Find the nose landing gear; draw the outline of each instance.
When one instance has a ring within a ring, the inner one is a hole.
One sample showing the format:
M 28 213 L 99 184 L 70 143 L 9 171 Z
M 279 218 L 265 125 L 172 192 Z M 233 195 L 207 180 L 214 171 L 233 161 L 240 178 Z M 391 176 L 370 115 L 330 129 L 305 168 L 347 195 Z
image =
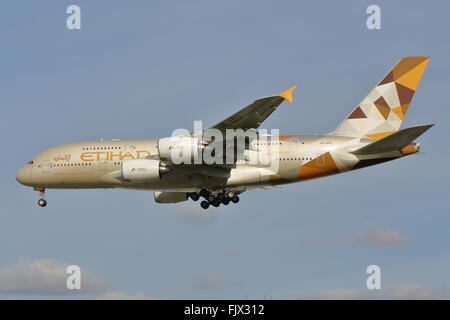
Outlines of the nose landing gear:
M 39 199 L 38 201 L 38 205 L 42 207 L 45 207 L 47 205 L 47 201 L 44 199 Z
M 38 190 L 41 198 L 38 201 L 38 205 L 41 207 L 45 207 L 47 204 L 47 202 L 45 198 L 45 188 L 42 188 Z

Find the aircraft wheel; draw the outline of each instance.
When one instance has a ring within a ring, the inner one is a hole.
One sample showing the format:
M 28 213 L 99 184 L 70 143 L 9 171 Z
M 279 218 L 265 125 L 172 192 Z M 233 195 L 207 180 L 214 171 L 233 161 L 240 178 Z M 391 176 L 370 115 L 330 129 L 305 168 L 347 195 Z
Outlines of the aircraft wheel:
M 210 204 L 209 203 L 209 202 L 204 200 L 204 201 L 201 202 L 200 205 L 203 209 L 208 209 Z
M 207 199 L 210 203 L 214 203 L 212 202 L 216 201 L 216 197 L 213 195 L 209 195 L 207 198 Z
M 219 201 L 223 201 L 221 200 L 225 199 L 225 194 L 224 193 L 219 193 L 217 196 L 217 198 Z
M 47 205 L 47 201 L 45 199 L 42 199 L 38 200 L 38 205 L 41 207 L 45 207 Z
M 234 195 L 231 199 L 232 202 L 234 203 L 238 203 L 240 199 L 239 198 L 237 195 Z
M 201 196 L 205 198 L 207 198 L 210 194 L 208 190 L 206 189 L 201 189 L 199 193 L 200 195 Z
M 229 198 L 225 198 L 222 200 L 222 204 L 227 205 L 230 203 L 230 199 Z
M 219 207 L 220 205 L 220 201 L 216 199 L 212 202 L 212 205 L 215 207 Z
M 193 201 L 198 201 L 200 197 L 200 196 L 199 194 L 194 192 L 195 193 L 190 193 L 189 196 Z

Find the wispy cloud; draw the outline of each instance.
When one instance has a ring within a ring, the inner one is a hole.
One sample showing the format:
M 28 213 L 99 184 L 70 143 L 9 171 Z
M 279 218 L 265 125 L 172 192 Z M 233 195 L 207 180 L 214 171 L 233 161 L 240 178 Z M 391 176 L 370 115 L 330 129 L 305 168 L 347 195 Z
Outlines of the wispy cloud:
M 156 300 L 155 298 L 147 296 L 144 294 L 140 293 L 132 294 L 128 294 L 124 292 L 120 291 L 113 291 L 97 297 L 98 300 Z
M 373 222 L 369 222 L 363 231 L 356 234 L 345 240 L 334 240 L 324 239 L 317 237 L 305 238 L 300 243 L 301 247 L 310 246 L 336 246 L 343 245 L 354 246 L 363 245 L 386 246 L 399 246 L 408 244 L 410 240 L 406 235 L 392 229 L 381 226 Z
M 18 263 L 0 268 L 0 292 L 4 293 L 44 294 L 51 295 L 81 293 L 94 293 L 103 291 L 106 286 L 105 282 L 85 270 L 82 269 L 81 280 L 81 290 L 68 290 L 66 286 L 66 282 L 68 275 L 66 271 L 68 264 L 62 263 L 53 259 L 40 259 L 36 260 L 20 259 Z
M 372 222 L 367 224 L 366 230 L 355 235 L 353 237 L 349 242 L 350 245 L 358 245 L 365 244 L 370 245 L 387 246 L 404 245 L 409 242 L 409 238 L 401 233 L 385 227 L 380 226 Z
M 386 299 L 390 300 L 395 299 L 406 299 L 410 300 L 419 299 L 423 300 L 442 299 L 450 299 L 450 288 L 446 287 L 438 288 L 429 288 L 417 283 L 412 283 L 398 284 L 392 283 L 379 290 L 359 290 L 347 289 L 327 290 L 319 291 L 315 293 L 301 297 L 301 299 L 333 300 L 358 300 L 381 299 Z
M 196 289 L 210 289 L 227 286 L 234 286 L 242 284 L 244 279 L 244 274 L 234 274 L 220 275 L 206 271 L 202 271 L 196 273 L 193 278 L 193 287 Z

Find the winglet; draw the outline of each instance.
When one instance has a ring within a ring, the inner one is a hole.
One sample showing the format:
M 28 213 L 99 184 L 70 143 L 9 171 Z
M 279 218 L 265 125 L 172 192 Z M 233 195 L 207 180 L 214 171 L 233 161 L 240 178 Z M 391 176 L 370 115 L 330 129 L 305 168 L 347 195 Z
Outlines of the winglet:
M 285 91 L 279 94 L 279 96 L 283 98 L 292 103 L 293 99 L 292 97 L 292 93 L 296 88 L 296 86 L 292 86 L 292 87 Z

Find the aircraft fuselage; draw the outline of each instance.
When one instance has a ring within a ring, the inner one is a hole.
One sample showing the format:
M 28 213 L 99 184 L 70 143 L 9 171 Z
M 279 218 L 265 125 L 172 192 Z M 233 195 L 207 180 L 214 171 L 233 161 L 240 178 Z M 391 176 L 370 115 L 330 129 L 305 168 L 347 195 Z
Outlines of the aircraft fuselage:
M 276 185 L 296 182 L 335 174 L 405 156 L 405 151 L 392 152 L 364 157 L 354 155 L 348 152 L 371 142 L 368 138 L 364 141 L 350 137 L 323 135 L 279 136 L 280 143 L 274 151 L 270 145 L 257 145 L 258 150 L 269 154 L 278 163 L 267 166 L 239 159 L 227 178 L 211 174 L 211 178 L 195 172 L 195 164 L 187 170 L 177 170 L 164 175 L 157 181 L 149 181 L 133 183 L 121 179 L 121 166 L 124 161 L 149 157 L 158 154 L 157 139 L 99 141 L 70 143 L 47 149 L 37 155 L 17 172 L 17 180 L 22 184 L 36 188 L 65 189 L 98 188 L 125 188 L 155 190 L 182 191 L 190 192 L 203 188 L 226 188 L 242 190 L 269 185 Z

